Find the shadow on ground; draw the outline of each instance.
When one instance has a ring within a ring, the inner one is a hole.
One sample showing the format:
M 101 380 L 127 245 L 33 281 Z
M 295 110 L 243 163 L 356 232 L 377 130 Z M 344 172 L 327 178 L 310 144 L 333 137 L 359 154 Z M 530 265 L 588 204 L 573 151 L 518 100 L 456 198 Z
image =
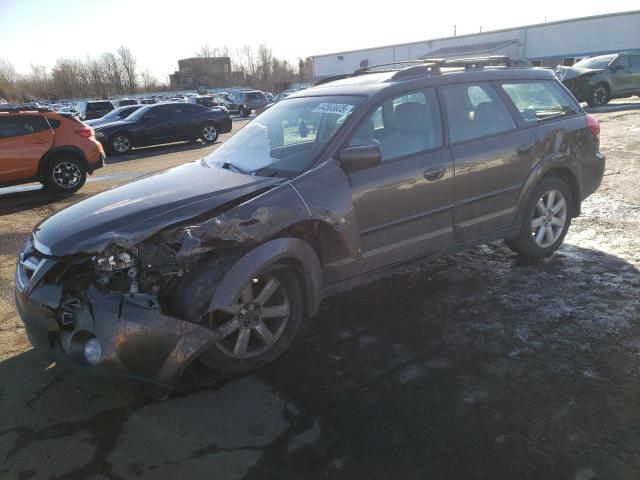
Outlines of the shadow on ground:
M 640 415 L 637 404 L 640 393 L 640 273 L 621 258 L 567 244 L 549 260 L 525 264 L 498 243 L 461 253 L 325 301 L 319 314 L 307 324 L 290 350 L 276 362 L 252 375 L 228 378 L 206 372 L 196 364 L 171 399 L 158 403 L 139 398 L 119 387 L 50 365 L 30 351 L 0 364 L 0 478 L 140 478 L 144 479 L 199 478 L 419 478 L 442 479 L 495 478 L 640 479 Z

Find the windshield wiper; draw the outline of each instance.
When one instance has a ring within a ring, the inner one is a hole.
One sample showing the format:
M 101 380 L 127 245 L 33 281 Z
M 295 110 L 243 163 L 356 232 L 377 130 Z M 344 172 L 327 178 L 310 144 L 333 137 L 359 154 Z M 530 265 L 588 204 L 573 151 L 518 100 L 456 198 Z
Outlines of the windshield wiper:
M 224 162 L 222 166 L 222 168 L 228 169 L 230 170 L 234 170 L 238 173 L 240 173 L 249 175 L 252 173 L 237 166 L 230 162 Z

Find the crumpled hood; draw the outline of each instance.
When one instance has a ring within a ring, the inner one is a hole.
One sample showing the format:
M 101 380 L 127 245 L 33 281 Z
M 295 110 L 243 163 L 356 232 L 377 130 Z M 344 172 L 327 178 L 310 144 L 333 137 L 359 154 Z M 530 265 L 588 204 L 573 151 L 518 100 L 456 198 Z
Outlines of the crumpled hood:
M 134 245 L 166 227 L 206 213 L 234 200 L 279 183 L 283 179 L 259 177 L 237 173 L 209 166 L 198 161 L 149 175 L 103 192 L 74 204 L 49 217 L 35 227 L 34 235 L 37 242 L 49 255 L 62 256 L 81 252 L 88 253 L 100 253 L 110 242 L 125 246 Z
M 586 74 L 595 74 L 604 71 L 604 69 L 593 69 L 576 67 L 558 66 L 555 71 L 557 77 L 560 81 L 564 81 L 573 79 Z

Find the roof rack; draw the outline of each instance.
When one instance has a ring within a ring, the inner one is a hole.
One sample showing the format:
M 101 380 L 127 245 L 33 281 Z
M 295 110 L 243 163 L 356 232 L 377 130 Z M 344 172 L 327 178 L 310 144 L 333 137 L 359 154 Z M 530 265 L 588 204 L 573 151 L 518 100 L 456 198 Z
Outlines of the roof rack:
M 54 112 L 54 110 L 48 107 L 38 107 L 23 105 L 1 104 L 0 107 L 0 112 L 17 113 L 27 111 L 45 113 L 50 112 Z
M 328 77 L 317 82 L 315 85 L 319 85 L 337 80 L 370 73 L 378 73 L 388 71 L 397 71 L 390 79 L 399 80 L 429 74 L 440 73 L 440 68 L 463 68 L 466 70 L 497 66 L 526 68 L 534 66 L 528 60 L 501 55 L 495 56 L 477 57 L 457 59 L 427 58 L 423 59 L 380 64 L 364 67 L 356 70 L 351 74 L 345 74 Z M 383 70 L 373 70 L 382 67 L 394 66 L 396 65 L 413 65 L 402 69 L 394 68 Z

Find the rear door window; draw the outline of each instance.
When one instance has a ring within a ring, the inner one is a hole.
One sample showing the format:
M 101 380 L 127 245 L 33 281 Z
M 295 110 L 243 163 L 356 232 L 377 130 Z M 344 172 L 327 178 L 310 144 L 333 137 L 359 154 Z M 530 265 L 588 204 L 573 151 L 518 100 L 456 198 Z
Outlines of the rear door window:
M 629 58 L 629 63 L 631 68 L 640 68 L 640 55 L 630 55 Z
M 491 85 L 487 83 L 480 83 L 476 84 L 460 84 L 441 87 L 445 103 L 449 133 L 450 144 L 501 133 L 515 129 L 516 125 L 507 108 Z
M 4 118 L 0 118 L 0 139 L 5 138 L 27 135 L 51 129 L 44 117 L 19 115 L 19 116 Z
M 534 81 L 530 82 L 502 83 L 502 88 L 512 100 L 520 114 L 521 118 L 525 123 L 532 124 L 574 114 L 578 112 L 576 105 L 564 91 L 558 85 L 551 81 Z

